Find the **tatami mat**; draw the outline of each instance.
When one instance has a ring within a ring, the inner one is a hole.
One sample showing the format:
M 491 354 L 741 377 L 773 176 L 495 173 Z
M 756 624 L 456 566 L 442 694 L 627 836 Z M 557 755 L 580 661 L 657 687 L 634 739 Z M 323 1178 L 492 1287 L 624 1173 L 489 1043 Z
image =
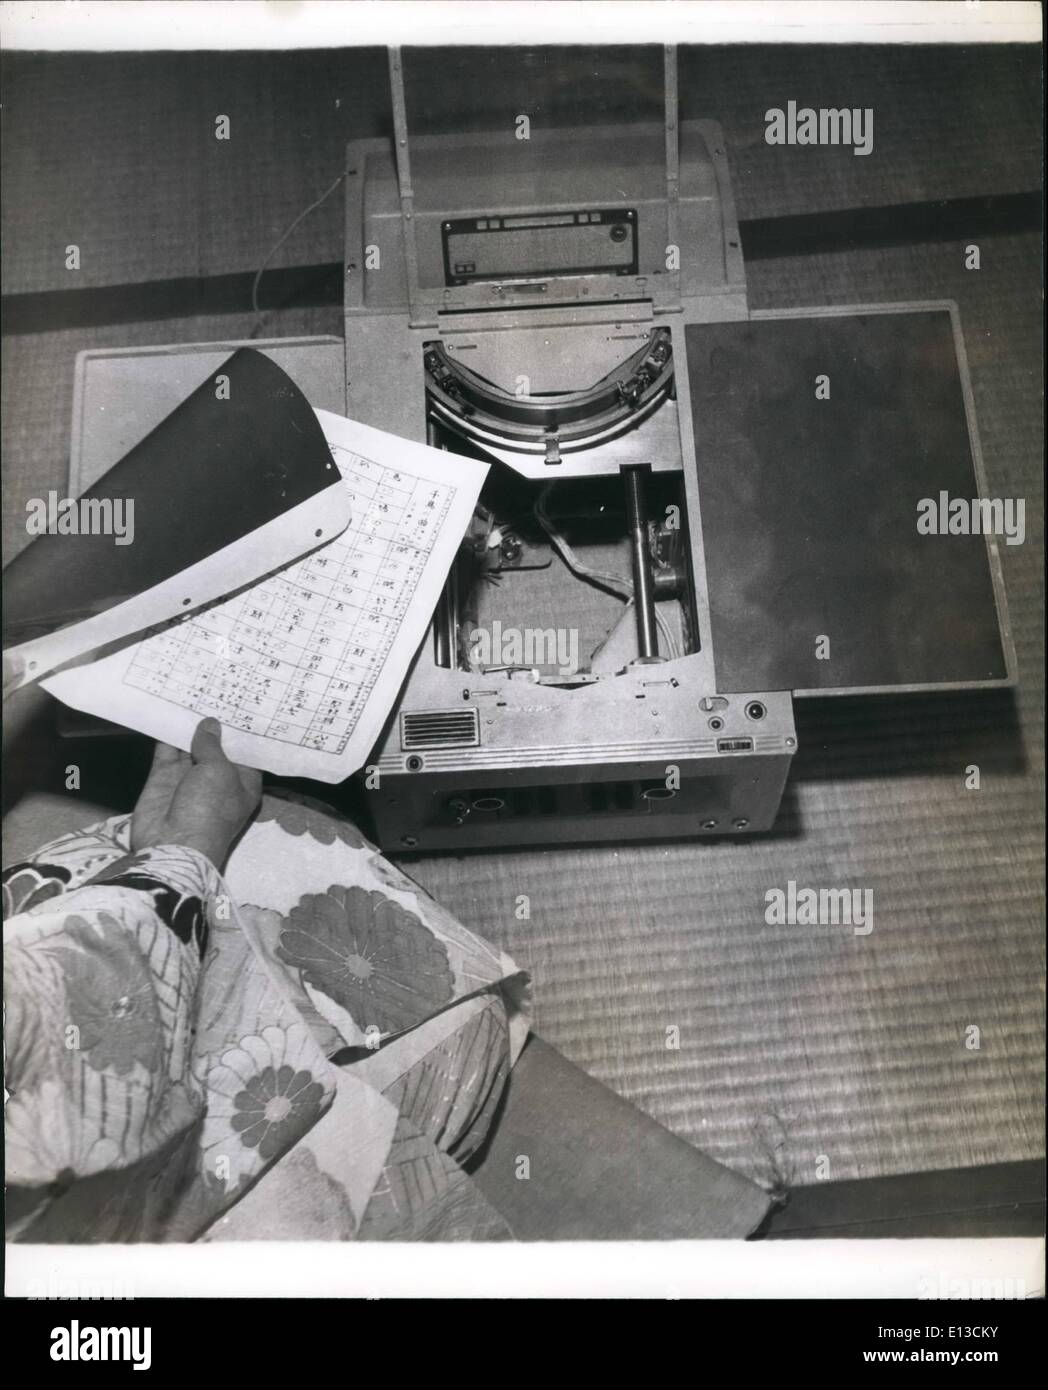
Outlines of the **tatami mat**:
M 754 307 L 955 297 L 961 304 L 991 494 L 1027 498 L 1027 544 L 1002 550 L 1021 682 L 1015 693 L 810 704 L 798 710 L 799 753 L 775 834 L 744 841 L 444 857 L 414 862 L 411 871 L 469 925 L 497 940 L 536 975 L 536 1028 L 566 1055 L 718 1159 L 766 1181 L 836 1179 L 1027 1158 L 1042 1152 L 1043 702 L 1039 245 L 1036 238 L 988 238 L 979 272 L 966 272 L 957 245 L 753 263 L 748 273 Z M 86 283 L 114 283 L 251 267 L 279 229 L 324 186 L 346 132 L 371 133 L 384 74 L 356 88 L 330 54 L 311 56 L 313 84 L 294 84 L 260 59 L 185 71 L 176 86 L 207 123 L 230 106 L 240 144 L 221 175 L 200 171 L 198 143 L 172 88 L 153 86 L 152 59 L 127 59 L 140 114 L 126 119 L 128 80 L 109 74 L 88 103 L 70 86 L 68 116 L 27 137 L 26 122 L 56 88 L 28 59 L 7 97 L 7 138 L 14 146 L 4 205 L 9 289 L 67 288 L 53 261 L 76 209 L 94 248 Z M 686 113 L 721 116 L 728 131 L 739 212 L 744 217 L 1031 187 L 1030 76 L 1025 55 L 952 52 L 931 75 L 900 49 L 895 87 L 887 56 L 862 57 L 876 82 L 842 54 L 852 88 L 876 105 L 877 154 L 864 160 L 841 151 L 795 151 L 783 163 L 760 140 L 765 106 L 829 93 L 815 60 L 791 54 L 792 67 L 761 50 L 682 69 Z M 24 499 L 65 482 L 75 352 L 81 348 L 237 337 L 254 326 L 249 316 L 31 335 L 4 341 L 5 556 L 24 544 Z M 767 925 L 764 894 L 793 880 L 800 885 L 862 888 L 873 892 L 873 932 Z M 339 256 L 341 218 L 333 201 L 286 251 L 289 264 Z M 335 310 L 283 314 L 270 326 L 275 334 L 339 331 Z M 336 133 L 310 134 L 318 110 L 349 111 Z M 518 922 L 513 911 L 518 894 L 530 896 L 531 919 Z M 981 790 L 965 790 L 965 767 L 980 765 Z M 679 1050 L 667 1047 L 667 1029 L 679 1029 Z
M 1003 855 L 999 838 L 980 828 L 985 806 L 967 812 L 961 775 L 954 783 L 930 790 L 919 778 L 796 786 L 777 838 L 740 846 L 691 845 L 525 854 L 419 865 L 412 871 L 470 924 L 494 936 L 536 974 L 537 1028 L 549 1041 L 662 1121 L 735 1168 L 767 1178 L 773 1159 L 787 1179 L 812 1183 L 822 1171 L 841 1178 L 1025 1157 L 1041 1151 L 1040 1058 L 1037 845 L 1033 834 L 1021 835 Z M 796 883 L 860 887 L 873 893 L 874 927 L 869 937 L 855 937 L 848 928 L 777 927 L 765 924 L 765 891 Z M 512 910 L 520 892 L 531 897 L 531 921 L 518 923 Z M 1008 795 L 998 799 L 997 816 L 1011 820 L 1023 801 Z M 981 1028 L 981 1051 L 965 1049 L 966 1028 Z M 668 1028 L 680 1029 L 680 1051 L 667 1048 Z
M 255 269 L 290 224 L 342 171 L 347 140 L 387 133 L 391 122 L 385 55 L 377 49 L 296 53 L 5 55 L 2 147 L 8 194 L 3 201 L 4 293 L 65 289 Z M 1039 187 L 1042 156 L 1039 139 L 1040 56 L 1034 46 L 951 46 L 934 52 L 914 47 L 806 48 L 758 45 L 680 51 L 681 117 L 717 119 L 724 128 L 740 219 L 1019 191 Z M 550 125 L 636 110 L 661 120 L 661 75 L 658 49 L 636 70 L 625 50 L 580 48 L 515 63 L 473 51 L 444 78 L 439 71 L 416 89 L 410 114 L 444 130 L 463 122 L 510 131 L 519 110 Z M 764 140 L 766 110 L 788 103 L 873 110 L 873 148 L 865 157 L 840 147 L 771 147 Z M 272 259 L 275 266 L 339 260 L 342 247 L 342 199 L 336 192 Z M 71 242 L 81 246 L 81 270 L 65 270 L 65 249 Z M 230 116 L 230 140 L 215 140 L 215 119 Z

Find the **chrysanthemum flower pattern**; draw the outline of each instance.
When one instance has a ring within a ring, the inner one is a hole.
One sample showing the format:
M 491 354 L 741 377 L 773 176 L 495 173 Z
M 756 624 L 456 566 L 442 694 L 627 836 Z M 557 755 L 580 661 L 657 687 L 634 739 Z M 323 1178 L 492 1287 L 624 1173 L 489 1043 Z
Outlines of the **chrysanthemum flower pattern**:
M 212 1228 L 230 1206 L 263 1190 L 277 1168 L 275 1193 L 288 1192 L 286 1234 L 312 1213 L 326 1238 L 354 1239 L 377 1180 L 388 1195 L 388 1227 L 373 1222 L 368 1233 L 424 1238 L 472 1233 L 460 1210 L 469 1181 L 445 1149 L 464 1152 L 485 1133 L 509 1060 L 506 1029 L 449 1017 L 439 1043 L 417 1025 L 503 978 L 510 965 L 502 953 L 475 938 L 381 856 L 353 826 L 331 817 L 321 803 L 297 796 L 293 801 L 268 799 L 238 846 L 225 879 L 196 852 L 171 844 L 130 853 L 127 816 L 60 838 L 6 878 L 15 950 L 8 972 L 23 995 L 7 1009 L 15 1082 L 6 1112 L 9 1181 L 47 1192 L 19 1229 L 29 1239 L 69 1184 L 86 1175 L 108 1174 L 115 1199 L 83 1217 L 84 1229 L 105 1239 L 193 1238 Z M 381 1090 L 331 1062 L 354 1033 L 349 1019 L 366 1035 L 374 1028 L 384 1035 L 399 1082 Z M 399 1109 L 415 1123 L 408 1149 L 389 1154 Z M 156 1162 L 179 1188 L 173 1208 L 157 1199 Z M 455 1181 L 434 1189 L 433 1173 Z
M 418 1024 L 453 998 L 454 979 L 446 948 L 423 923 L 421 919 L 381 893 L 333 885 L 323 894 L 306 894 L 287 917 L 277 954 L 286 964 L 301 970 L 304 980 L 343 1007 L 363 1031 L 374 1025 L 383 1033 L 395 1032 Z
M 250 1080 L 234 1099 L 234 1114 L 230 1125 L 247 1147 L 257 1147 L 262 1158 L 269 1159 L 281 1152 L 319 1112 L 323 1089 L 310 1072 L 285 1065 L 278 1068 L 267 1067 Z
M 245 1175 L 254 1175 L 307 1134 L 326 1109 L 331 1093 L 330 1084 L 318 1079 L 318 1068 L 324 1064 L 306 1028 L 297 1022 L 287 1027 L 269 1025 L 258 1034 L 243 1038 L 238 1046 L 227 1050 L 216 1065 L 207 1072 L 208 1112 L 204 1131 L 205 1171 L 222 1175 L 234 1186 Z

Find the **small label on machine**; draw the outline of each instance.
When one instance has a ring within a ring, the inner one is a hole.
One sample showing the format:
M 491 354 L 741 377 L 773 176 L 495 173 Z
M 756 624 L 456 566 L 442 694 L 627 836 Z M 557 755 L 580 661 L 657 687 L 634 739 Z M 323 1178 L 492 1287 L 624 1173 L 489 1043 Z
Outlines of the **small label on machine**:
M 602 273 L 625 275 L 638 273 L 636 210 L 619 208 L 527 214 L 489 215 L 444 221 L 442 228 L 445 280 L 450 287 L 476 281 Z

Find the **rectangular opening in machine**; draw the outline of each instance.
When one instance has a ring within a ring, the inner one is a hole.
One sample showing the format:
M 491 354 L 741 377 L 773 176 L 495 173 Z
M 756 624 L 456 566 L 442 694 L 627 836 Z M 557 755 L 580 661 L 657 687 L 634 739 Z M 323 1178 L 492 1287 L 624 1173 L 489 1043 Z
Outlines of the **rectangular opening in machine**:
M 527 480 L 500 463 L 493 464 L 469 529 L 444 590 L 434 620 L 434 658 L 438 666 L 477 673 L 537 672 L 543 682 L 579 686 L 614 675 L 638 660 L 657 662 L 675 659 L 699 649 L 692 597 L 682 474 L 635 466 L 617 473 L 562 479 Z M 465 452 L 461 440 L 451 440 L 454 451 Z M 440 440 L 439 426 L 430 441 Z
M 433 651 L 436 666 L 478 674 L 528 674 L 544 683 L 578 687 L 616 675 L 636 664 L 669 662 L 699 650 L 692 556 L 675 394 L 671 335 L 666 327 L 639 324 L 624 332 L 576 331 L 556 341 L 554 328 L 514 336 L 515 358 L 476 335 L 424 344 L 430 445 L 487 461 L 490 474 L 434 616 Z M 544 336 L 561 363 L 574 366 L 574 389 L 557 391 L 555 378 L 539 360 Z M 544 371 L 543 377 L 524 376 L 527 391 L 513 391 L 510 374 L 515 362 Z M 589 353 L 585 367 L 571 359 Z

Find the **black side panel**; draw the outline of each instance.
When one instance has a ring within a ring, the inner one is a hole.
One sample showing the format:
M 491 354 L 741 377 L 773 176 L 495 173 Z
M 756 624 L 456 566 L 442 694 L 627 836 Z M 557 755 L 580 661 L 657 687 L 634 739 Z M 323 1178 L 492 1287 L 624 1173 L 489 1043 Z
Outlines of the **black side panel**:
M 717 687 L 728 692 L 912 686 L 1006 679 L 1007 674 L 984 536 L 918 534 L 918 503 L 926 498 L 978 496 L 950 315 L 946 310 L 796 318 L 691 326 L 686 333 Z M 816 399 L 816 377 L 830 377 L 830 399 Z M 829 660 L 816 657 L 818 637 L 829 637 Z

